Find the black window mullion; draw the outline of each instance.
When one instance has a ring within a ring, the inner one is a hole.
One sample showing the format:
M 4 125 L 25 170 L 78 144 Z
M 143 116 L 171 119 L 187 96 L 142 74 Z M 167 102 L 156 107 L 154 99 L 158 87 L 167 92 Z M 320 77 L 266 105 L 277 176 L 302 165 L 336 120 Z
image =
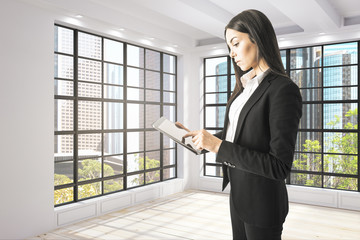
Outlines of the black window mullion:
M 164 98 L 163 100 L 164 90 L 163 86 L 164 66 L 163 68 L 164 62 L 163 57 L 163 53 L 161 53 L 160 56 L 160 116 L 163 116 L 163 104 Z M 163 155 L 163 134 L 160 134 L 160 181 L 163 181 L 163 160 L 164 162 Z
M 74 191 L 73 195 L 74 199 L 73 199 L 76 203 L 78 200 L 78 148 L 78 138 L 79 140 L 78 133 L 78 31 L 74 29 L 74 61 L 73 59 L 74 67 L 74 98 L 74 108 L 73 112 L 74 120 L 74 133 L 75 131 L 73 143 L 74 141 L 74 150 L 73 148 L 74 156 L 74 180 L 73 178 L 74 184 Z
M 360 41 L 358 41 L 357 44 L 357 54 L 358 58 L 357 60 L 357 64 L 358 72 L 357 70 L 358 79 L 357 84 L 358 104 L 358 108 L 359 108 L 360 102 L 359 104 L 360 88 L 360 83 L 359 85 L 360 79 L 359 81 L 360 77 Z M 357 172 L 358 176 L 357 183 L 358 188 L 357 191 L 360 192 L 360 153 L 359 149 L 358 150 L 357 156 L 358 162 Z M 358 149 L 359 147 L 360 146 L 360 142 L 359 129 L 357 135 L 358 141 Z M 358 110 L 358 114 L 357 116 L 358 122 L 360 119 L 360 114 L 359 109 Z M 359 126 L 359 122 L 358 123 Z
M 324 188 L 324 102 L 323 102 L 324 100 L 323 92 L 324 92 L 323 88 L 324 84 L 324 68 L 323 70 L 324 62 L 324 46 L 321 46 L 321 67 L 320 65 L 321 71 L 321 77 L 322 81 L 321 86 L 322 90 L 321 91 L 321 100 L 323 103 L 321 103 L 321 128 L 323 135 L 322 133 L 321 152 L 321 179 L 322 177 L 321 183 L 321 187 Z

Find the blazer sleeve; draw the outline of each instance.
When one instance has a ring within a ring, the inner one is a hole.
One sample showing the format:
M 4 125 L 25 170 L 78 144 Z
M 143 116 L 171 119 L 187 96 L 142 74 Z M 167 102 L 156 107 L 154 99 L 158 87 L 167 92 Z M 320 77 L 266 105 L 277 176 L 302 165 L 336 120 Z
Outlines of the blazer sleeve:
M 220 139 L 221 139 L 223 131 L 224 130 L 220 131 L 214 134 L 214 136 Z
M 270 101 L 268 105 L 269 111 L 269 131 L 270 137 L 269 148 L 269 152 L 261 152 L 241 146 L 240 144 L 223 141 L 219 149 L 216 161 L 224 164 L 228 166 L 236 168 L 272 179 L 279 180 L 284 180 L 290 172 L 293 160 L 295 145 L 299 123 L 302 113 L 302 102 L 299 89 L 293 81 L 278 87 L 270 94 Z

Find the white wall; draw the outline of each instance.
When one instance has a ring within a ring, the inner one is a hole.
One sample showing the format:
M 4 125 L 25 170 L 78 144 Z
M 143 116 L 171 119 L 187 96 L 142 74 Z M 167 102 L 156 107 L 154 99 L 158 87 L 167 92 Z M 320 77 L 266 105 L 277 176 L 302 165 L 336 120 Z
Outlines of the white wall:
M 53 64 L 54 60 L 53 53 L 53 20 L 47 13 L 32 7 L 10 0 L 2 0 L 0 4 L 0 27 L 1 31 L 0 46 L 0 72 L 1 76 L 0 97 L 0 109 L 1 113 L 0 124 L 1 139 L 0 146 L 0 187 L 1 191 L 0 204 L 0 239 L 24 238 L 52 229 L 54 216 L 53 203 L 53 148 L 54 144 L 53 129 L 54 124 L 53 115 Z

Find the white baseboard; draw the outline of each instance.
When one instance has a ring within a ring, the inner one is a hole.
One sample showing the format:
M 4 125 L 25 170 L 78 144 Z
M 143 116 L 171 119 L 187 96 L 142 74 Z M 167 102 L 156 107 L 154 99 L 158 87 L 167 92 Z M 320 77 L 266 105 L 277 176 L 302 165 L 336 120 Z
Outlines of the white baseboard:
M 291 185 L 287 185 L 288 193 L 290 202 L 307 204 L 321 206 L 338 208 L 351 210 L 355 210 L 360 211 L 360 192 L 354 192 L 338 190 L 307 187 L 301 186 Z M 210 177 L 199 177 L 199 190 L 211 191 L 216 192 L 221 192 L 222 182 L 222 178 Z M 229 186 L 224 191 L 224 193 L 229 193 Z
M 173 194 L 184 191 L 183 186 L 183 180 L 179 178 L 159 183 L 137 188 L 96 198 L 83 201 L 59 207 L 55 208 L 55 228 L 61 227 L 108 213 L 149 201 L 153 200 Z

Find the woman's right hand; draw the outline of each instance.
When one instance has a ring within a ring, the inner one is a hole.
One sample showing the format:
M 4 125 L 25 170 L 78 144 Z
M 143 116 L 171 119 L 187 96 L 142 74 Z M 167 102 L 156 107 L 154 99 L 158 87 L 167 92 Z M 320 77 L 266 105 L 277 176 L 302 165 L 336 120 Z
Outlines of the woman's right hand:
M 179 122 L 175 122 L 175 126 L 181 129 L 183 129 L 187 131 L 188 132 L 190 132 L 190 130 L 184 126 Z

